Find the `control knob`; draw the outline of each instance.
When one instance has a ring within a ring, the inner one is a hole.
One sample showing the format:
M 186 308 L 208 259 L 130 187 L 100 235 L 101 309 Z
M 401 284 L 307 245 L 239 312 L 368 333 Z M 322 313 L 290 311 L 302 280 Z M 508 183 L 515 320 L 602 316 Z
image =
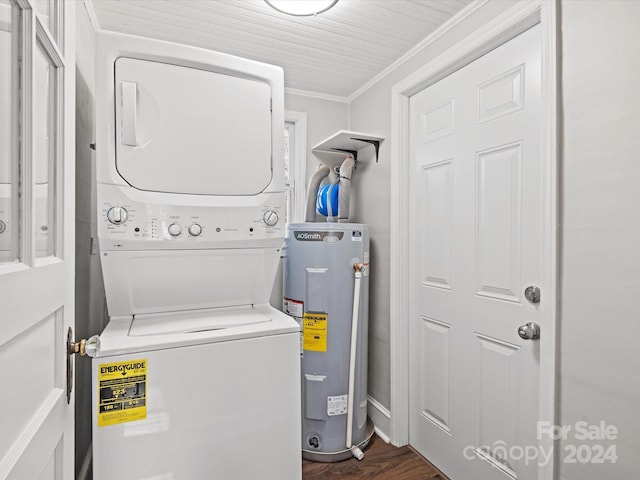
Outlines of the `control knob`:
M 182 226 L 176 223 L 173 223 L 168 226 L 168 232 L 171 236 L 175 237 L 179 236 L 182 232 Z
M 268 226 L 274 226 L 278 223 L 279 219 L 277 212 L 273 210 L 267 210 L 263 215 L 263 219 L 264 223 Z
M 107 218 L 109 222 L 115 225 L 119 225 L 124 224 L 127 220 L 128 216 L 128 212 L 124 207 L 118 206 L 112 206 L 107 212 Z
M 191 236 L 199 236 L 202 232 L 202 228 L 200 224 L 194 223 L 195 224 L 191 224 L 188 228 L 188 231 Z

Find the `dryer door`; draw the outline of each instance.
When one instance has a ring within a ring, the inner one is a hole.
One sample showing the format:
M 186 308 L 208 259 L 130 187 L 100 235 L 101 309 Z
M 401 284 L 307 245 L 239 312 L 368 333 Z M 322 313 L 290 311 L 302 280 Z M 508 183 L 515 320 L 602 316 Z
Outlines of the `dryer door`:
M 120 58 L 115 62 L 116 164 L 118 172 L 127 183 L 140 190 L 187 194 L 224 195 L 254 195 L 263 191 L 271 182 L 271 93 L 269 85 L 263 82 L 194 68 L 130 58 Z

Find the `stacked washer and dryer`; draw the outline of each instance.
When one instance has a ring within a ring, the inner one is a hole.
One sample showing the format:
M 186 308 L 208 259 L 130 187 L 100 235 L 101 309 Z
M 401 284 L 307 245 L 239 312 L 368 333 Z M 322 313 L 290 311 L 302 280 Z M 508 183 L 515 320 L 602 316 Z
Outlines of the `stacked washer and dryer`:
M 119 34 L 99 34 L 97 40 L 96 68 L 97 158 L 97 207 L 99 244 L 110 322 L 93 346 L 93 459 L 95 480 L 243 479 L 300 480 L 300 325 L 268 304 L 284 235 L 283 119 L 283 71 L 279 68 L 206 50 Z

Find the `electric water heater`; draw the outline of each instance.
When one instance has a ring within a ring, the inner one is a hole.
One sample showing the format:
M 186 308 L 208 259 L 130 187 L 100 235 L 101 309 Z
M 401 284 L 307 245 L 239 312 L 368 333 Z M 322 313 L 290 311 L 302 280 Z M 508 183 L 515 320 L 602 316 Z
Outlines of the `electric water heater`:
M 362 449 L 366 446 L 373 432 L 373 426 L 367 423 L 367 365 L 369 258 L 369 233 L 367 225 L 354 223 L 307 223 L 288 224 L 285 240 L 283 269 L 284 285 L 283 311 L 298 320 L 301 327 L 302 436 L 303 457 L 314 461 L 335 461 L 355 456 L 362 459 Z

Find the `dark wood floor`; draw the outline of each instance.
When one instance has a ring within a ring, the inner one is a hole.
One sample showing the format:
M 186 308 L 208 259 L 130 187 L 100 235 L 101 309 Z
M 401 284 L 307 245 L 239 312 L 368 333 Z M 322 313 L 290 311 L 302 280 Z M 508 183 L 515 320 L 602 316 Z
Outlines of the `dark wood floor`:
M 303 460 L 303 480 L 433 480 L 448 480 L 422 457 L 408 447 L 398 448 L 386 443 L 374 435 L 369 446 L 365 451 L 365 457 L 361 462 L 353 458 L 341 462 L 331 463 L 320 463 Z

